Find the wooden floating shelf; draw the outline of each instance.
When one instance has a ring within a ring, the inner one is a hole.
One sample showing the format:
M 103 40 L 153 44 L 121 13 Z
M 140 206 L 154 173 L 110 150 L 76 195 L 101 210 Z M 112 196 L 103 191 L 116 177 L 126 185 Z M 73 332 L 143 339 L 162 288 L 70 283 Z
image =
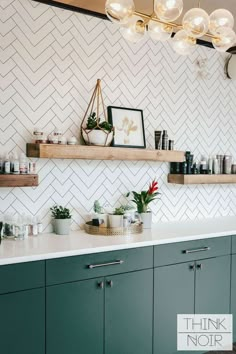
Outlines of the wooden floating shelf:
M 236 174 L 225 175 L 227 174 L 221 175 L 193 175 L 173 174 L 169 174 L 168 177 L 168 183 L 177 184 L 187 185 L 190 184 L 231 184 L 236 183 Z
M 38 175 L 10 175 L 2 174 L 4 175 L 0 175 L 0 187 L 34 187 L 38 186 Z
M 183 162 L 185 159 L 185 152 L 180 151 L 154 150 L 140 149 L 126 148 L 106 147 L 92 146 L 80 145 L 36 144 L 27 144 L 27 156 L 31 158 L 39 158 L 62 159 L 78 159 L 101 160 L 124 160 L 137 161 L 141 160 L 146 161 L 174 162 Z

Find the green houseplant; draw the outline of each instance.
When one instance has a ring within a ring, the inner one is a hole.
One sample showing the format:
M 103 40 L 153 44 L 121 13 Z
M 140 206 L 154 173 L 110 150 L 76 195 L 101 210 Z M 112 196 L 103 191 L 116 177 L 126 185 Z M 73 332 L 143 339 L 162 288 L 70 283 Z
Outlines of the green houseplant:
M 56 205 L 51 208 L 50 208 L 52 216 L 54 220 L 55 232 L 59 235 L 68 235 L 70 231 L 71 219 L 72 218 L 71 211 L 67 208 L 57 205 Z
M 125 213 L 125 211 L 123 207 L 121 206 L 117 208 L 116 207 L 113 213 L 109 215 L 109 221 L 110 227 L 115 228 L 123 227 L 123 217 Z
M 160 193 L 158 191 L 159 187 L 158 186 L 158 182 L 154 179 L 149 186 L 148 190 L 141 191 L 140 193 L 134 191 L 130 192 L 125 196 L 130 197 L 128 196 L 132 193 L 133 197 L 132 201 L 136 204 L 138 213 L 139 213 L 141 218 L 143 222 L 143 227 L 146 228 L 151 228 L 152 218 L 152 214 L 150 210 L 148 209 L 151 202 L 155 200 Z
M 114 132 L 113 127 L 109 122 L 105 120 L 101 122 L 101 118 L 97 117 L 95 112 L 91 112 L 89 116 L 88 117 L 86 125 L 84 130 L 82 130 L 83 137 L 86 143 L 90 145 L 105 146 L 106 146 L 110 145 L 113 138 Z

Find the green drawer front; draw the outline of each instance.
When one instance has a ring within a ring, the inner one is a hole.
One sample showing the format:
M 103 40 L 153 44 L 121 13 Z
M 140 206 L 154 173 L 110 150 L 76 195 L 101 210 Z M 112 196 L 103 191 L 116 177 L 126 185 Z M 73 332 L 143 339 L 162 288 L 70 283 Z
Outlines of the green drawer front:
M 227 237 L 223 237 L 206 239 L 193 241 L 189 241 L 157 246 L 154 247 L 154 267 L 191 261 L 191 260 L 195 260 L 214 257 L 224 255 L 230 254 L 231 250 L 231 236 Z
M 232 253 L 235 254 L 236 254 L 236 235 L 232 236 Z
M 51 285 L 68 282 L 93 278 L 103 276 L 151 268 L 153 267 L 153 247 L 143 247 L 145 248 L 140 248 L 125 250 L 121 250 L 87 255 L 79 256 L 75 256 L 50 260 L 46 261 L 46 284 Z M 109 263 L 114 263 L 116 264 L 109 265 Z M 118 264 L 120 260 L 122 264 Z M 90 266 L 96 266 L 93 268 Z M 95 267 L 99 265 L 102 266 Z
M 45 286 L 45 261 L 38 261 L 36 262 L 31 262 L 0 266 L 0 294 L 14 292 L 29 289 L 37 288 Z

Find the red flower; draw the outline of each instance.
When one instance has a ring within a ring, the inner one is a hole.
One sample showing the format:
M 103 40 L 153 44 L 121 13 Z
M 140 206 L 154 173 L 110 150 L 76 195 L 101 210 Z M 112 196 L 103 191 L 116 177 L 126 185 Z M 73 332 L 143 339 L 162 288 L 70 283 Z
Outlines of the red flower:
M 157 190 L 158 192 L 158 182 L 154 180 L 150 185 L 149 187 L 148 194 L 154 194 Z

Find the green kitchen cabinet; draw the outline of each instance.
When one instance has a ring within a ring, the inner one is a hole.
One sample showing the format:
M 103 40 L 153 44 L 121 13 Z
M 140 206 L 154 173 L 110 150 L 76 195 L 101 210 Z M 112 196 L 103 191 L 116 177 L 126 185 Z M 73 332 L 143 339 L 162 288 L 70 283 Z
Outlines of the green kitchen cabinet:
M 190 263 L 184 263 L 156 268 L 154 271 L 154 349 L 153 354 L 170 354 L 177 353 L 177 314 L 190 314 L 194 313 L 194 262 Z M 178 354 L 183 353 L 179 351 Z
M 28 290 L 0 295 L 0 351 L 4 354 L 45 354 L 45 289 L 40 288 L 38 289 Z
M 46 354 L 63 354 L 67 353 L 72 354 L 103 354 L 104 348 L 104 285 L 104 278 L 96 278 L 98 279 L 87 280 L 63 284 L 47 287 L 46 292 L 47 309 L 46 322 Z
M 236 341 L 236 254 L 233 254 L 232 257 L 232 263 L 231 282 L 231 309 L 230 313 L 232 313 L 233 317 L 233 338 L 235 343 Z
M 195 313 L 202 314 L 229 314 L 230 308 L 230 255 L 225 256 L 208 259 L 201 260 L 196 262 L 196 279 L 195 302 Z
M 106 277 L 105 300 L 105 354 L 152 354 L 153 301 L 153 269 L 134 272 Z

